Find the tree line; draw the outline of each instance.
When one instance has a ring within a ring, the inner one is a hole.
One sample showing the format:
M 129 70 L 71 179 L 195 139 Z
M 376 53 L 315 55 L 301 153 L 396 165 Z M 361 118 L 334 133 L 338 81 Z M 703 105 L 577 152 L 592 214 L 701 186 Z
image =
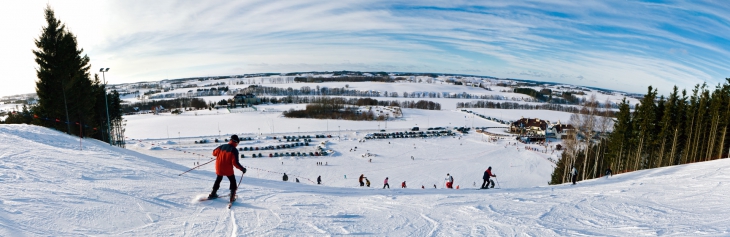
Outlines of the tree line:
M 164 108 L 186 108 L 201 109 L 205 109 L 213 107 L 203 99 L 199 98 L 178 98 L 176 99 L 164 100 L 146 101 L 142 101 L 129 104 L 122 104 L 122 111 L 125 113 L 132 113 L 141 110 L 150 110 L 154 107 L 158 106 L 162 106 Z
M 345 105 L 366 106 L 388 106 L 406 108 L 432 110 L 440 110 L 441 106 L 439 103 L 425 100 L 413 101 L 382 100 L 378 100 L 370 98 L 354 98 L 332 97 L 322 97 L 300 96 L 287 96 L 285 97 L 260 97 L 261 103 L 270 103 L 274 104 L 281 103 L 288 103 L 305 104 L 320 103 L 324 100 L 335 100 L 337 103 Z
M 295 77 L 294 80 L 296 82 L 314 83 L 325 82 L 394 82 L 395 80 L 386 75 L 384 76 L 370 76 L 372 77 L 364 76 L 354 76 L 332 77 L 314 77 L 310 76 L 306 77 Z
M 549 110 L 565 112 L 583 114 L 590 112 L 583 107 L 578 106 L 555 104 L 548 103 L 538 104 L 524 104 L 513 102 L 505 102 L 483 101 L 475 101 L 471 102 L 457 102 L 457 108 L 482 108 L 505 109 L 512 109 L 535 110 Z M 614 108 L 610 101 L 606 101 L 607 104 L 597 104 L 597 106 L 604 106 L 608 105 L 608 108 Z M 606 116 L 613 117 L 615 113 L 613 110 L 606 110 Z
M 706 84 L 696 85 L 690 94 L 685 90 L 679 92 L 676 85 L 668 97 L 658 96 L 657 90 L 649 85 L 647 93 L 632 112 L 625 98 L 619 106 L 619 110 L 615 115 L 613 130 L 609 135 L 605 133 L 594 137 L 595 131 L 577 129 L 571 138 L 564 141 L 566 149 L 552 175 L 551 184 L 565 183 L 569 177 L 568 173 L 572 166 L 580 170 L 578 180 L 600 177 L 603 170 L 608 168 L 618 173 L 705 161 L 727 157 L 730 152 L 730 140 L 727 135 L 730 124 L 730 77 L 725 82 L 710 89 Z M 589 117 L 573 115 L 570 123 L 590 125 L 596 120 Z
M 386 106 L 397 107 L 393 113 L 395 117 L 401 115 L 400 108 L 409 108 L 435 110 L 440 110 L 440 104 L 434 102 L 421 100 L 416 102 L 414 101 L 380 101 L 369 98 L 358 98 L 318 97 L 298 97 L 308 101 L 308 104 L 304 110 L 297 110 L 291 109 L 282 113 L 285 117 L 296 118 L 336 119 L 355 120 L 383 120 L 388 118 L 383 115 L 373 113 L 372 110 L 365 112 L 359 112 L 359 106 Z
M 91 67 L 89 58 L 78 45 L 76 36 L 66 28 L 65 24 L 56 18 L 53 10 L 48 5 L 44 11 L 47 25 L 42 28 L 42 34 L 34 41 L 37 48 L 33 50 L 35 61 L 38 65 L 36 73 L 38 79 L 36 83 L 37 104 L 29 107 L 24 106 L 23 110 L 18 113 L 12 114 L 6 119 L 4 123 L 20 123 L 33 124 L 51 128 L 76 136 L 91 137 L 113 144 L 123 146 L 124 123 L 122 117 L 119 94 L 115 91 L 107 93 L 106 85 L 100 82 L 98 73 L 91 76 L 89 71 Z M 107 106 L 109 116 L 107 117 Z

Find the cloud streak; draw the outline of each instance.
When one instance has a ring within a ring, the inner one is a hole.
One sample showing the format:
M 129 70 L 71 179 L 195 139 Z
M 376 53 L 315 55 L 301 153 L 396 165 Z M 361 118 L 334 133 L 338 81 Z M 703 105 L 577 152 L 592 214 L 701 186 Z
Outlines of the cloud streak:
M 482 3 L 467 1 L 344 1 L 326 2 L 309 0 L 293 1 L 163 1 L 150 2 L 138 1 L 107 1 L 96 4 L 100 13 L 91 14 L 92 19 L 79 16 L 64 18 L 79 13 L 64 2 L 51 2 L 58 14 L 74 31 L 89 54 L 95 67 L 112 67 L 107 79 L 115 83 L 199 76 L 270 72 L 329 70 L 360 70 L 413 71 L 478 74 L 493 76 L 563 82 L 643 93 L 648 84 L 667 92 L 674 85 L 687 88 L 704 81 L 713 84 L 729 76 L 730 30 L 730 7 L 722 1 L 607 1 L 589 0 L 579 2 L 545 0 L 533 1 L 489 1 Z M 34 15 L 42 20 L 41 9 Z

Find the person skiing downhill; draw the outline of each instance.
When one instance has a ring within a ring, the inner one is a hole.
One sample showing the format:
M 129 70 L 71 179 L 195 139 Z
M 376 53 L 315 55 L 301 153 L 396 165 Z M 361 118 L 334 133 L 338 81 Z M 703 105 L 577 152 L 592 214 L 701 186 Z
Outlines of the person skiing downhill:
M 384 190 L 387 185 L 388 189 L 390 188 L 389 185 L 388 181 L 388 177 L 386 177 L 384 181 L 384 185 L 383 188 Z
M 491 181 L 491 188 L 494 188 L 494 182 L 490 180 L 490 177 L 496 177 L 496 175 L 493 175 L 491 172 L 491 166 L 486 170 L 485 171 L 483 177 L 483 184 L 481 185 L 481 189 L 486 189 L 490 188 L 488 187 Z
M 571 177 L 573 185 L 575 185 L 577 180 L 577 173 L 578 173 L 576 168 L 574 166 L 571 172 Z
M 245 174 L 247 170 L 239 163 L 239 154 L 236 147 L 240 141 L 238 135 L 232 135 L 228 144 L 221 145 L 215 149 L 212 154 L 216 157 L 216 174 L 217 176 L 212 191 L 207 198 L 213 199 L 218 197 L 217 192 L 223 177 L 227 177 L 230 183 L 230 188 L 231 192 L 230 199 L 232 203 L 235 199 L 237 188 L 236 180 L 233 168 L 234 166 Z

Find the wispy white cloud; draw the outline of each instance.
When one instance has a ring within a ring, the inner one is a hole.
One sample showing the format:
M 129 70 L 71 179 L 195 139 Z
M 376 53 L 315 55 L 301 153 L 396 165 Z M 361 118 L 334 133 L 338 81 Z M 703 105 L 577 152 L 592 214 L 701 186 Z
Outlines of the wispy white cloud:
M 293 1 L 181 1 L 163 0 L 159 1 L 50 1 L 59 16 L 77 35 L 95 67 L 113 67 L 108 76 L 112 83 L 198 76 L 269 72 L 334 70 L 422 71 L 452 73 L 466 73 L 582 84 L 642 93 L 649 84 L 667 92 L 674 83 L 685 88 L 704 81 L 714 84 L 730 74 L 728 54 L 730 42 L 730 6 L 723 1 L 673 1 L 662 3 L 635 1 L 588 0 L 579 2 L 548 0 L 520 1 L 363 1 L 347 0 L 326 2 L 309 0 Z M 28 1 L 23 11 L 33 19 L 34 34 L 22 33 L 25 38 L 36 37 L 42 23 L 42 9 L 47 1 Z M 24 72 L 14 72 L 13 78 L 34 79 L 32 56 L 24 55 Z M 23 44 L 29 55 L 33 42 Z M 8 70 L 0 70 L 3 77 L 8 77 Z

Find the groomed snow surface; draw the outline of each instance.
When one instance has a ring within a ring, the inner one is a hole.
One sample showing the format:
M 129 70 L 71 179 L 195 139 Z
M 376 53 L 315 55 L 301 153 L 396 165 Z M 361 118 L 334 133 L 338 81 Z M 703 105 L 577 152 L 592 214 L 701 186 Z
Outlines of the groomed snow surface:
M 366 142 L 329 140 L 327 147 L 336 151 L 334 156 L 320 157 L 241 159 L 244 165 L 291 175 L 289 182 L 283 182 L 280 175 L 251 169 L 243 178 L 238 200 L 229 211 L 225 199 L 197 202 L 195 198 L 209 192 L 215 175 L 212 164 L 178 177 L 196 161 L 205 162 L 215 144 L 197 145 L 188 141 L 145 140 L 129 145 L 129 149 L 118 148 L 85 138 L 79 151 L 79 139 L 50 129 L 26 125 L 0 125 L 0 236 L 76 236 L 83 235 L 146 236 L 315 236 L 344 235 L 391 236 L 637 236 L 669 235 L 673 236 L 730 235 L 730 206 L 727 201 L 729 195 L 730 159 L 642 171 L 568 185 L 546 186 L 552 164 L 544 158 L 550 155 L 506 146 L 507 141 L 485 142 L 475 133 L 460 138 L 449 138 L 370 140 Z M 502 189 L 478 190 L 472 186 L 487 165 L 492 166 Z M 447 171 L 453 174 L 460 189 L 441 189 L 441 183 Z M 313 179 L 320 174 L 325 181 L 323 185 L 315 185 L 305 181 L 294 183 L 294 175 Z M 357 188 L 357 177 L 361 172 L 368 176 L 374 187 Z M 363 158 L 364 149 L 377 154 L 370 163 Z M 385 175 L 391 178 L 391 189 L 380 189 Z M 399 183 L 408 180 L 408 189 L 399 189 Z M 318 161 L 328 162 L 328 166 L 315 166 Z M 357 152 L 348 152 L 352 146 L 358 146 Z M 431 187 L 437 181 L 438 189 Z M 150 146 L 162 148 L 150 150 Z M 227 193 L 224 187 L 219 193 Z

